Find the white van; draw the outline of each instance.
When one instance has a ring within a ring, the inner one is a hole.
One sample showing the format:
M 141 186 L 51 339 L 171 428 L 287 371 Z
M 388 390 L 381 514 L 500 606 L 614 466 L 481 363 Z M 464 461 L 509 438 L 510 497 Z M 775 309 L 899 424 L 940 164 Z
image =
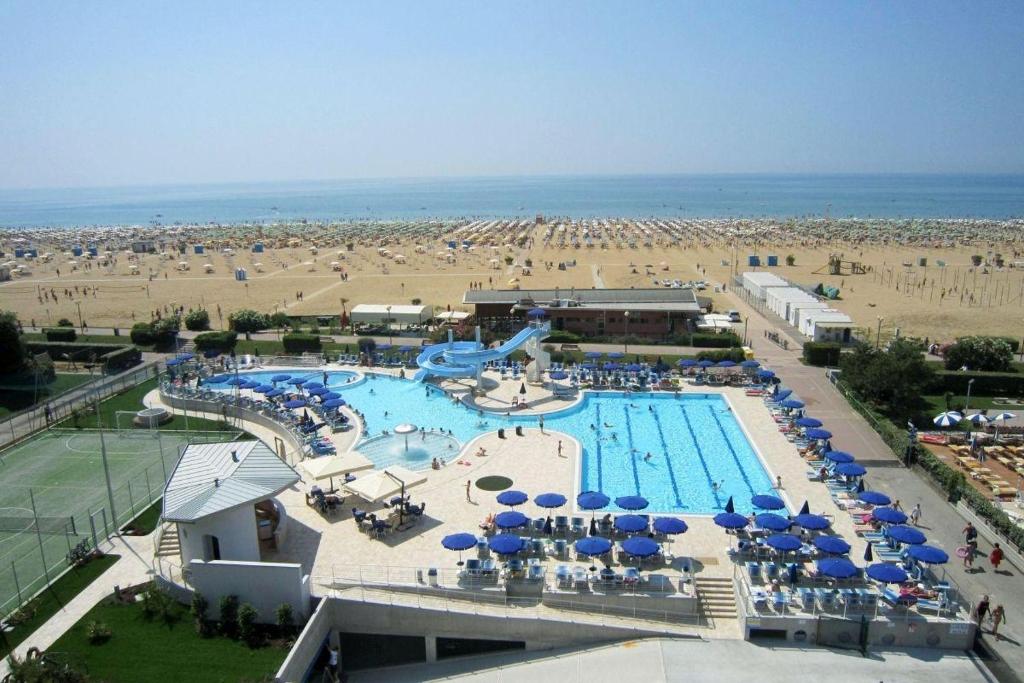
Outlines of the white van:
M 729 321 L 736 323 L 741 322 L 741 318 L 740 313 L 736 310 L 728 310 L 727 314 Z

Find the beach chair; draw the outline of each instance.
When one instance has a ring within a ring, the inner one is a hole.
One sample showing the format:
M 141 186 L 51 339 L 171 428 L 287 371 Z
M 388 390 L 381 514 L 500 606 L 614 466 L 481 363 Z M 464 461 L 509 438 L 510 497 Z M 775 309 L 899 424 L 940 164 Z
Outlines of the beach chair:
M 848 608 L 856 608 L 860 606 L 860 596 L 857 589 L 847 588 L 839 589 L 839 597 L 842 603 Z
M 586 534 L 586 529 L 583 517 L 573 517 L 571 527 L 572 532 L 574 535 L 581 536 Z
M 749 577 L 752 583 L 761 581 L 762 576 L 761 571 L 761 565 L 757 562 L 748 561 L 746 565 Z
M 531 542 L 531 553 L 536 557 L 543 557 L 546 555 L 546 551 L 545 542 L 541 539 L 533 539 Z
M 482 536 L 478 536 L 477 539 L 476 549 L 479 558 L 485 558 L 490 556 L 490 552 L 487 540 L 487 538 Z
M 559 588 L 571 588 L 573 585 L 573 578 L 570 569 L 567 565 L 558 565 L 555 570 L 556 584 Z
M 865 608 L 874 608 L 877 604 L 878 594 L 871 590 L 861 588 L 859 591 L 860 604 Z
M 496 580 L 498 574 L 496 568 L 495 561 L 492 559 L 486 559 L 481 561 L 480 570 L 481 577 L 491 580 Z
M 545 518 L 534 518 L 531 523 L 531 529 L 536 533 L 543 533 L 545 522 Z
M 816 598 L 815 592 L 809 588 L 803 587 L 799 589 L 800 602 L 802 609 L 809 612 L 813 612 Z
M 774 562 L 766 562 L 765 565 L 765 576 L 767 580 L 771 580 L 779 578 L 779 566 Z
M 481 574 L 481 564 L 479 559 L 471 559 L 466 560 L 464 568 L 464 575 L 471 578 L 478 578 Z
M 827 610 L 833 609 L 836 605 L 836 593 L 830 588 L 814 588 L 814 594 L 818 599 L 818 603 L 822 609 Z
M 587 571 L 583 567 L 575 566 L 572 571 L 573 573 L 573 586 L 578 589 L 584 588 L 582 589 L 588 588 L 589 585 L 588 581 L 589 579 Z
M 751 592 L 751 598 L 753 603 L 754 609 L 758 611 L 765 610 L 768 605 L 768 597 L 766 592 L 760 589 L 756 589 Z
M 567 557 L 568 551 L 568 542 L 564 539 L 556 539 L 553 544 L 552 549 L 552 554 L 559 559 L 563 559 Z
M 565 534 L 568 529 L 568 517 L 564 516 L 556 516 L 554 520 L 554 529 L 557 534 Z
M 784 612 L 789 600 L 787 595 L 784 591 L 772 592 L 772 607 L 777 612 Z
M 635 586 L 639 584 L 641 580 L 641 575 L 639 569 L 634 567 L 628 567 L 624 569 L 623 578 L 623 583 L 627 586 Z

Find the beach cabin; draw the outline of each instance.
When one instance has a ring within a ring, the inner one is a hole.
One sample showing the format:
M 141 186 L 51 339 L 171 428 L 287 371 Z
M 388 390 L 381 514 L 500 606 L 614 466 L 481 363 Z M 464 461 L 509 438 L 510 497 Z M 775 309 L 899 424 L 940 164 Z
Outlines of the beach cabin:
M 789 282 L 770 272 L 758 271 L 760 272 L 744 272 L 741 277 L 744 289 L 754 298 L 758 300 L 765 300 L 767 289 L 774 287 L 790 287 Z
M 131 250 L 135 253 L 156 253 L 156 244 L 154 240 L 150 239 L 143 239 L 141 240 L 136 240 L 131 242 Z M 88 247 L 88 253 L 93 256 L 98 256 L 98 249 L 94 247 Z
M 803 317 L 814 311 L 819 311 L 831 308 L 829 304 L 819 300 L 814 301 L 794 302 L 789 305 L 787 317 L 787 322 L 794 327 L 799 329 Z
M 800 332 L 811 341 L 820 342 L 833 342 L 845 344 L 852 342 L 854 323 L 850 317 L 843 312 L 832 309 L 825 309 L 809 312 L 801 323 Z
M 360 304 L 350 310 L 350 319 L 353 324 L 363 323 L 370 324 L 389 324 L 396 323 L 400 326 L 413 324 L 420 325 L 434 318 L 433 305 L 394 305 Z
M 780 317 L 788 320 L 789 316 L 789 307 L 794 304 L 799 303 L 804 303 L 819 302 L 819 298 L 797 287 L 771 287 L 765 290 L 765 302 L 769 309 Z
M 0 266 L 0 281 L 7 281 L 11 279 L 11 268 L 5 264 Z

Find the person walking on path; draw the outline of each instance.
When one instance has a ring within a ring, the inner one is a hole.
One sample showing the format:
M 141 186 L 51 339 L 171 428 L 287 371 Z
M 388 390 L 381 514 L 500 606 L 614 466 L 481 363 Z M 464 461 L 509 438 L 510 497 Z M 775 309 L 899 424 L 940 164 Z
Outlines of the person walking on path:
M 998 641 L 1002 637 L 998 634 L 998 630 L 1001 623 L 1005 623 L 1005 613 L 1003 605 L 999 603 L 992 612 L 991 616 L 993 625 L 991 631 Z
M 989 555 L 989 559 L 995 572 L 999 570 L 999 566 L 1004 557 L 1004 554 L 999 543 L 995 543 L 993 548 Z
M 902 507 L 899 499 L 897 499 L 893 502 L 891 507 L 895 510 L 902 511 Z
M 465 487 L 466 493 L 466 498 L 467 502 L 472 502 L 471 495 L 471 480 L 467 480 Z
M 976 623 L 980 629 L 981 626 L 986 616 L 988 615 L 990 606 L 989 597 L 986 593 L 977 604 L 975 608 L 975 614 L 974 614 Z
M 560 458 L 563 454 L 563 445 L 562 440 L 558 441 L 557 449 L 557 453 Z
M 544 434 L 544 419 L 543 415 L 540 415 L 538 421 L 541 434 Z
M 920 518 L 921 520 L 922 511 L 920 503 L 917 503 L 911 511 L 909 516 L 911 521 L 914 526 L 919 526 Z
M 965 544 L 971 544 L 972 541 L 974 541 L 976 546 L 977 530 L 970 521 L 966 526 L 962 531 L 964 538 Z

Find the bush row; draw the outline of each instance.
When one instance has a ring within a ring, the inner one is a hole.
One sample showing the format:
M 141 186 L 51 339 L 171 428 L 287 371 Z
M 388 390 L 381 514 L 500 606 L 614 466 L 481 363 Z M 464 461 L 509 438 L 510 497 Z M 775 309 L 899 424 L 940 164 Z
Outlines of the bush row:
M 822 367 L 835 367 L 839 365 L 839 360 L 841 351 L 841 347 L 838 343 L 816 342 L 806 342 L 803 346 L 803 357 L 806 363 L 813 366 Z
M 215 332 L 207 332 L 197 335 L 194 339 L 196 349 L 201 352 L 210 351 L 230 352 L 235 346 L 237 342 L 237 333 L 233 331 L 219 331 Z
M 966 393 L 969 380 L 973 379 L 972 394 L 978 396 L 1002 396 L 1017 397 L 1024 396 L 1024 373 L 1002 372 L 976 372 L 940 371 L 936 374 L 935 384 L 929 389 L 932 394 L 942 394 L 948 391 L 960 396 Z
M 94 362 L 102 364 L 105 372 L 121 370 L 138 364 L 141 360 L 141 352 L 133 346 L 109 344 L 74 342 L 28 341 L 24 344 L 31 353 L 47 353 L 51 358 L 56 360 L 73 359 L 79 362 Z
M 321 345 L 319 335 L 296 333 L 291 333 L 283 336 L 282 341 L 285 353 L 317 352 L 321 350 Z
M 696 356 L 698 360 L 710 360 L 715 362 L 719 362 L 723 360 L 730 360 L 739 363 L 746 359 L 743 349 L 737 348 L 727 349 L 711 351 L 700 351 Z
M 77 338 L 77 334 L 75 329 L 70 327 L 59 327 L 55 328 L 45 328 L 43 331 L 47 341 L 58 342 L 74 342 Z

